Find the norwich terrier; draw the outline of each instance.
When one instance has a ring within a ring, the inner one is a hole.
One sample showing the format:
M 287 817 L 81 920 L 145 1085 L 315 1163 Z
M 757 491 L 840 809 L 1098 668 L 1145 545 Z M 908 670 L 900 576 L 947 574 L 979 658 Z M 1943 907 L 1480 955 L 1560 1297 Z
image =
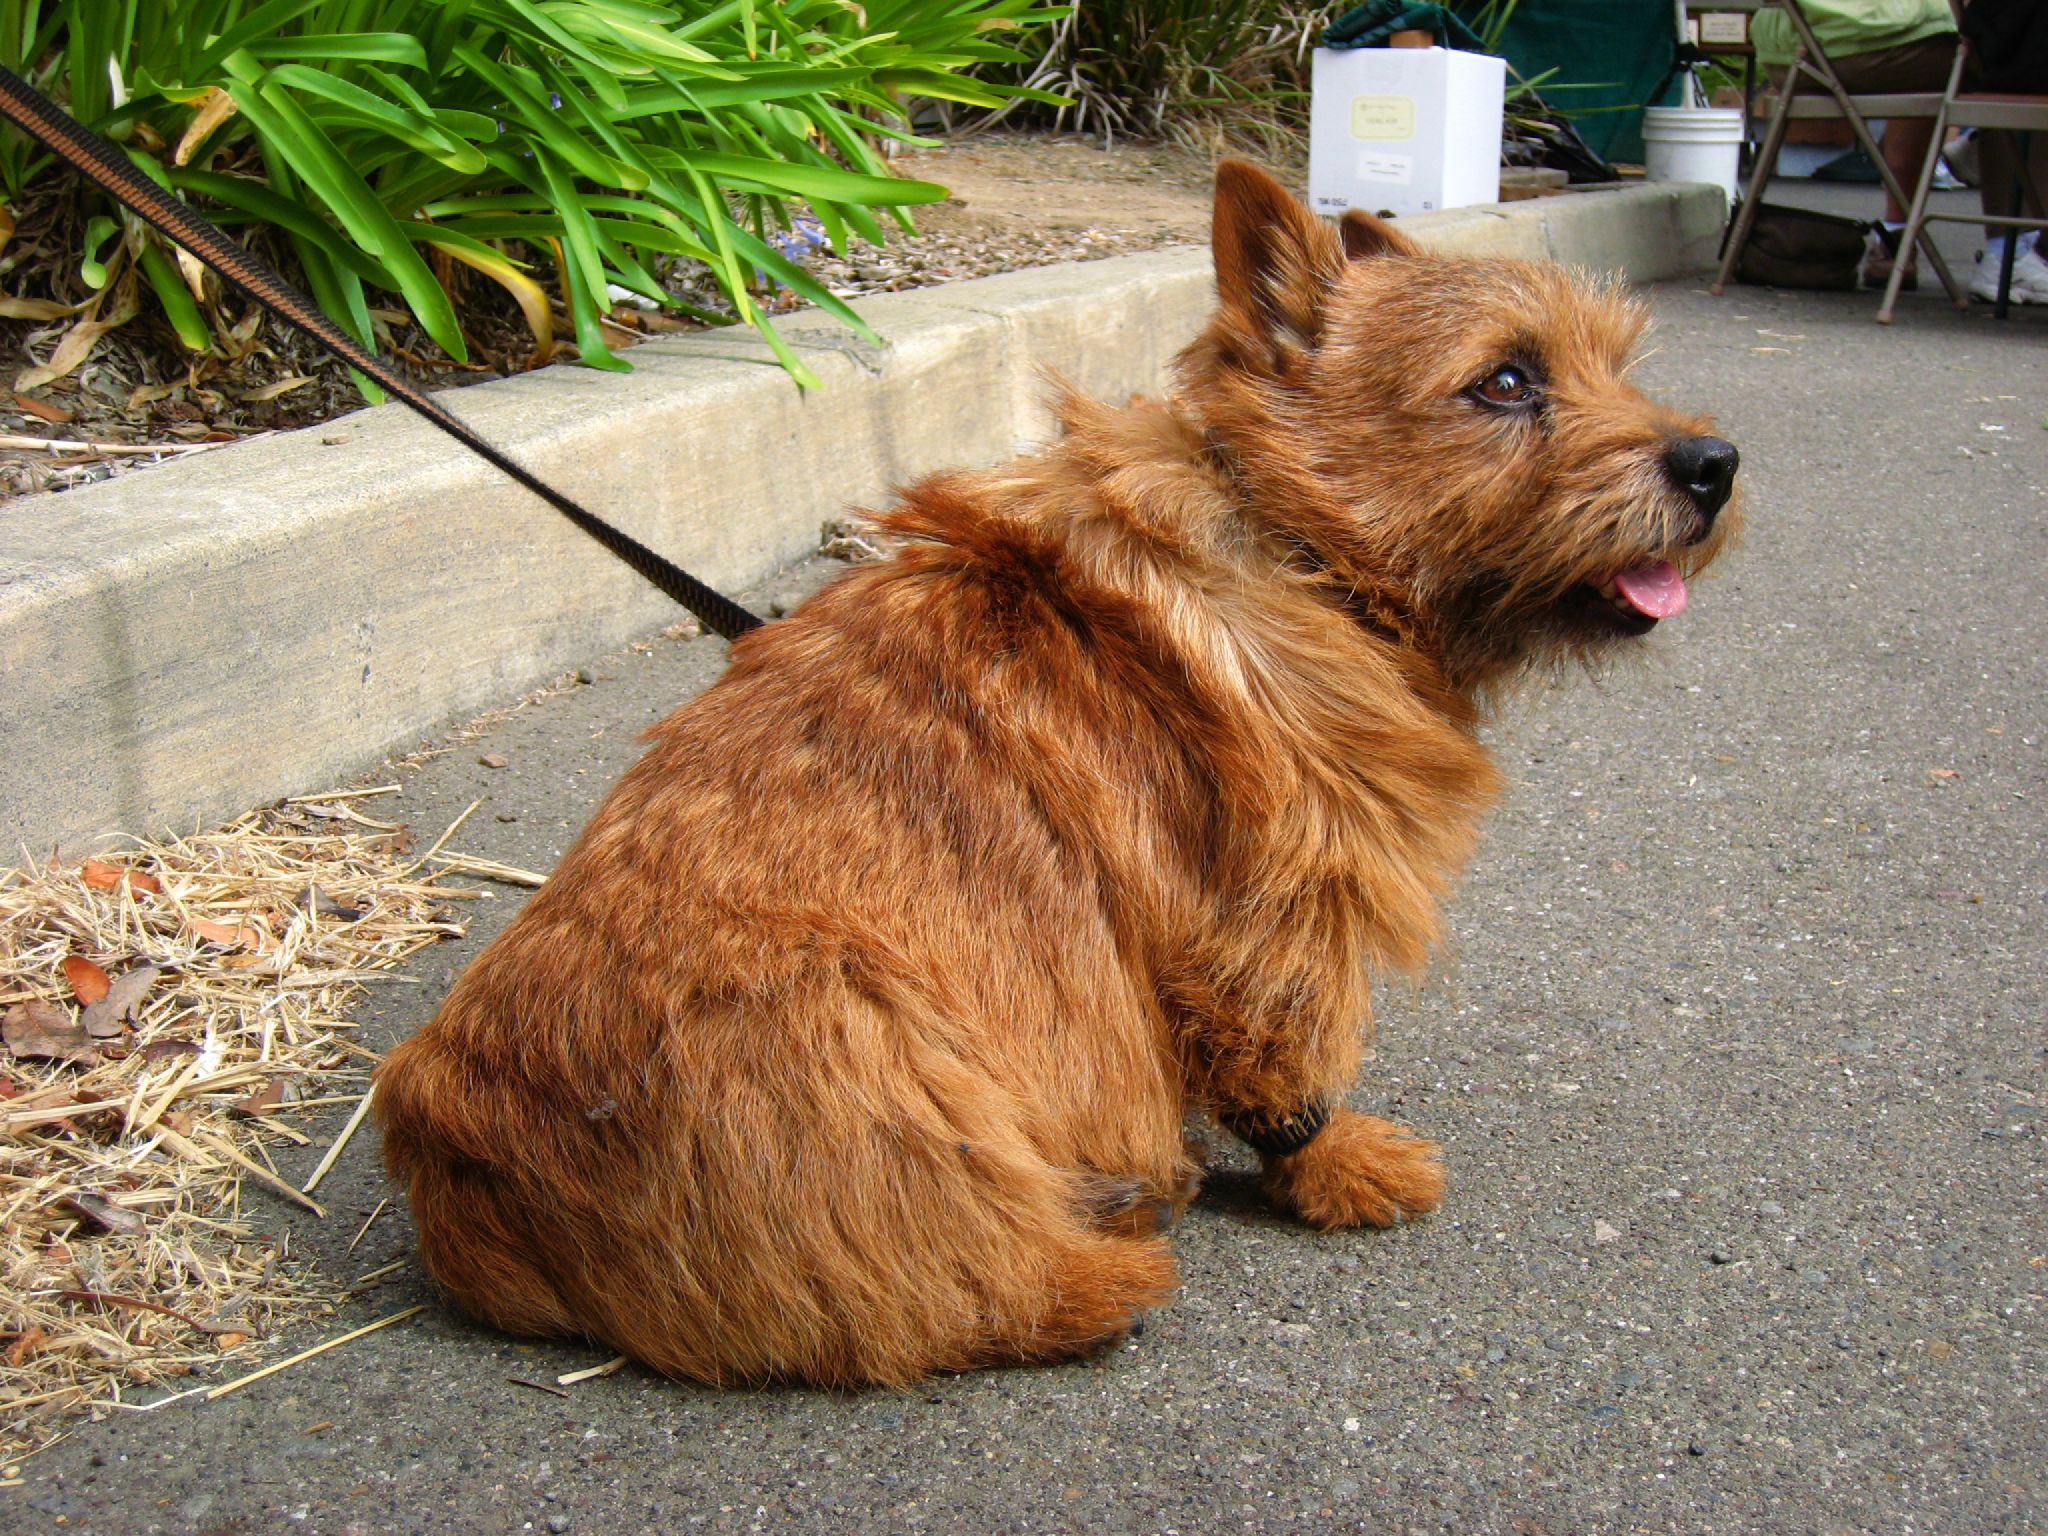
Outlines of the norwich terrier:
M 1727 544 L 1736 451 L 1699 420 L 1647 401 L 1627 381 L 1643 318 L 1626 300 L 1544 265 L 1432 257 L 1369 216 L 1326 225 L 1251 166 L 1219 170 L 1213 239 L 1220 310 L 1178 363 L 1178 393 L 1118 409 L 1066 397 L 1058 441 L 1003 468 L 929 478 L 875 520 L 903 544 L 734 646 L 728 674 L 663 724 L 538 895 L 460 977 L 435 1020 L 393 1052 L 376 1080 L 390 1168 L 409 1189 L 426 1269 L 474 1314 L 516 1334 L 587 1335 L 665 1372 L 710 1382 L 906 1383 L 934 1371 L 1073 1356 L 1118 1337 L 1176 1285 L 1167 1228 L 1199 1176 L 1182 1128 L 1198 1108 L 1260 1152 L 1269 1197 L 1313 1226 L 1387 1225 L 1433 1208 L 1443 1185 L 1434 1147 L 1401 1127 L 1345 1108 L 1368 1021 L 1368 973 L 1421 968 L 1498 777 L 1476 725 L 1499 688 L 1539 659 L 1621 647 L 1685 608 L 1687 580 Z

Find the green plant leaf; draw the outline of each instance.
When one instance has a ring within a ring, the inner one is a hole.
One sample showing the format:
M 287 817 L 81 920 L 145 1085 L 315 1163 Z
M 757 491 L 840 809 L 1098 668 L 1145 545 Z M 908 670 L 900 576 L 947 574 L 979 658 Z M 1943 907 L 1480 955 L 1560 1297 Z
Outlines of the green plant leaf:
M 394 32 L 339 34 L 316 34 L 252 39 L 244 48 L 255 58 L 267 60 L 364 60 L 388 63 L 424 70 L 430 67 L 424 48 L 409 34 Z
M 825 164 L 796 164 L 755 156 L 743 156 L 704 151 L 691 151 L 672 156 L 672 162 L 717 177 L 728 185 L 747 184 L 772 193 L 787 193 L 860 205 L 932 203 L 947 197 L 946 188 L 935 183 L 845 171 Z
M 241 221 L 214 215 L 216 222 L 225 224 L 254 220 L 274 225 L 300 239 L 313 242 L 339 265 L 381 288 L 396 289 L 396 282 L 382 265 L 323 221 L 301 202 L 280 195 L 262 182 L 184 166 L 173 171 L 174 185 L 213 199 L 247 216 Z
M 486 169 L 488 161 L 476 147 L 417 113 L 384 100 L 342 78 L 300 65 L 285 63 L 268 72 L 271 82 L 313 95 L 340 109 L 340 116 L 393 137 L 463 175 L 473 175 Z
M 105 216 L 94 216 L 87 221 L 80 272 L 89 287 L 96 291 L 105 287 L 108 281 L 108 268 L 99 253 L 109 239 L 119 235 L 120 225 L 115 219 Z
M 212 74 L 232 55 L 257 39 L 281 34 L 286 25 L 324 0 L 270 0 L 265 4 L 260 4 L 204 46 L 187 72 L 189 78 L 198 79 Z M 92 9 L 90 2 L 82 8 Z
M 139 261 L 141 269 L 181 342 L 189 350 L 203 353 L 212 345 L 212 333 L 177 268 L 153 237 L 143 243 Z

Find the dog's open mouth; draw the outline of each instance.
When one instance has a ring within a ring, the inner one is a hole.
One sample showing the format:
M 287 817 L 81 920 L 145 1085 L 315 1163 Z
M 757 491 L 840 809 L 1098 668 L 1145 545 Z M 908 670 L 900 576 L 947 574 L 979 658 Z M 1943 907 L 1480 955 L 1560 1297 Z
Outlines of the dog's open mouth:
M 1589 609 L 1603 613 L 1627 633 L 1646 634 L 1659 620 L 1676 616 L 1686 609 L 1688 596 L 1685 580 L 1674 564 L 1659 559 L 1618 571 L 1596 586 L 1589 584 L 1583 589 Z

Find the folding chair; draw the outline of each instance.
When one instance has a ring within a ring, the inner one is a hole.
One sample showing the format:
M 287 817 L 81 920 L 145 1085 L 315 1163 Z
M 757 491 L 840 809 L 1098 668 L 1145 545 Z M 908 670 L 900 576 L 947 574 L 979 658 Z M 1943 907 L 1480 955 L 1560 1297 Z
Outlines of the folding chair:
M 1961 38 L 1946 90 L 1935 116 L 1935 131 L 1909 209 L 1901 244 L 1902 251 L 1923 234 L 1925 224 L 1939 220 L 1995 225 L 2013 229 L 2048 229 L 2048 218 L 2014 215 L 1938 213 L 1928 210 L 1927 200 L 1949 127 L 2009 130 L 2019 133 L 2048 132 L 2048 95 L 2007 92 L 1962 92 L 1958 89 L 1966 66 L 1967 40 Z M 1999 320 L 2006 317 L 2017 241 L 2007 241 L 1994 313 Z M 2048 208 L 2032 176 L 2024 138 L 2017 159 L 2024 192 L 2021 209 L 2029 196 L 2037 207 Z M 1890 324 L 1905 264 L 1896 263 L 1876 318 L 1882 323 Z M 1968 308 L 1969 297 L 1949 289 L 1959 308 Z M 1960 31 L 1962 17 L 1958 0 L 1950 0 Z
M 1814 35 L 1799 0 L 1778 0 L 1800 42 L 1760 149 L 1711 292 L 1723 294 L 1739 262 L 1792 119 L 1844 119 L 1901 208 L 1908 200 L 1867 126 L 1865 118 L 1937 117 L 1946 97 L 1934 92 L 1850 95 Z M 1964 306 L 1969 302 L 1931 238 L 1922 231 L 1918 241 L 1951 297 Z M 1902 240 L 1899 259 L 1894 265 L 1894 282 L 1902 274 L 1911 244 Z M 1825 95 L 1802 92 L 1802 86 L 1817 86 Z

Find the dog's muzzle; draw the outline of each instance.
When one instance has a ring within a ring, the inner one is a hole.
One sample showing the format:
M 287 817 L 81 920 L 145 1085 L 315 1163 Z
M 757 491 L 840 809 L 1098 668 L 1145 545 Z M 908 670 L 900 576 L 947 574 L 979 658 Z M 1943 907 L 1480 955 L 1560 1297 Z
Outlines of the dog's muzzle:
M 1704 521 L 1700 537 L 1710 530 L 1716 516 L 1731 497 L 1733 480 L 1739 465 L 1739 452 L 1732 443 L 1714 436 L 1696 436 L 1676 440 L 1669 445 L 1665 457 L 1667 471 L 1673 481 L 1694 503 Z

